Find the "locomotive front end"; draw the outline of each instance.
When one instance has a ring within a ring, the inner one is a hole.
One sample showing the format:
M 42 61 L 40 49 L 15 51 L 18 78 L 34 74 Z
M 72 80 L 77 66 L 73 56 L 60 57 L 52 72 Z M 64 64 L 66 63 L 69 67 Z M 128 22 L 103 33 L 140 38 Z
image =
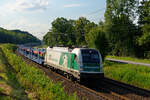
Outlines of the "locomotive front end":
M 96 80 L 103 79 L 104 75 L 102 67 L 102 59 L 100 54 L 97 50 L 93 49 L 81 49 L 80 52 L 79 64 L 80 72 L 80 79 L 83 80 Z

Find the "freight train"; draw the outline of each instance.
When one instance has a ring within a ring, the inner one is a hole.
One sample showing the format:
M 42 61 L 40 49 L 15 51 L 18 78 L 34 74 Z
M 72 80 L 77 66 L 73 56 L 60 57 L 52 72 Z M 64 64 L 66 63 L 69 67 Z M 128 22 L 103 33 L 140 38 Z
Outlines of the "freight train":
M 71 49 L 67 47 L 56 47 L 50 48 L 52 47 L 44 48 L 33 48 L 29 47 L 19 46 L 18 51 L 20 53 L 30 59 L 39 64 L 41 64 L 64 75 L 68 78 L 75 79 L 80 80 L 78 81 L 93 80 L 99 80 L 103 79 L 104 75 L 102 64 L 102 59 L 100 54 L 97 50 L 93 49 L 85 48 L 77 48 Z

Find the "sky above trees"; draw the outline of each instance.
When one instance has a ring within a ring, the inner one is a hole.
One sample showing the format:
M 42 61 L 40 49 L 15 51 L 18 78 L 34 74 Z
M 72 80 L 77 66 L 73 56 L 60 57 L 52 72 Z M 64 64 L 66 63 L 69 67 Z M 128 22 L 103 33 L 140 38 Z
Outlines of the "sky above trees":
M 87 18 L 88 20 L 93 21 L 97 24 L 100 20 L 104 20 L 104 15 L 106 3 L 105 5 L 106 0 L 0 0 L 0 27 L 2 27 L 8 29 L 20 29 L 26 31 L 28 31 L 39 38 L 42 39 L 42 38 L 51 27 L 51 22 L 57 18 L 58 17 L 64 17 L 68 19 L 77 19 L 82 16 Z

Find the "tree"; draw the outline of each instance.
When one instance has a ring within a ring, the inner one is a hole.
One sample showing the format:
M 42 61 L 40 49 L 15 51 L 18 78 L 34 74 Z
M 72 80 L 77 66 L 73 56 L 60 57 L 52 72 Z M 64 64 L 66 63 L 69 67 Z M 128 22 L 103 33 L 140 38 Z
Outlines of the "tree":
M 86 41 L 88 45 L 88 47 L 94 48 L 99 50 L 102 56 L 103 61 L 108 52 L 108 48 L 109 44 L 108 46 L 108 41 L 106 37 L 105 33 L 102 29 L 101 27 L 94 27 L 94 28 L 90 30 L 90 31 L 86 36 Z
M 142 0 L 141 5 L 139 7 L 139 22 L 138 20 L 139 26 L 142 30 L 141 36 L 138 40 L 139 45 L 143 48 L 143 52 L 145 56 L 146 57 L 150 58 L 150 57 L 147 56 L 150 56 L 150 8 L 149 10 L 150 5 L 150 1 L 148 0 Z M 148 51 L 148 55 L 147 53 Z
M 53 46 L 57 45 L 58 47 L 58 45 L 61 46 L 59 45 L 63 46 L 61 45 L 66 46 L 70 46 L 75 45 L 75 39 L 76 41 L 75 36 L 75 32 L 73 31 L 75 31 L 74 27 L 75 21 L 73 20 L 68 20 L 62 17 L 60 18 L 58 18 L 52 22 L 52 29 L 45 35 L 43 39 L 44 43 L 48 45 Z
M 94 22 L 89 22 L 86 26 L 85 24 L 84 30 L 86 36 L 87 32 L 88 34 L 89 32 L 92 28 L 97 27 L 97 23 L 96 25 Z
M 51 46 L 55 46 L 57 44 L 56 41 L 57 43 L 56 39 L 56 35 L 51 32 L 48 32 L 43 38 L 44 45 L 45 44 Z
M 74 21 L 73 20 L 69 20 L 69 21 L 66 19 L 62 17 L 60 18 L 58 18 L 52 22 L 52 33 L 56 34 L 57 38 L 57 42 L 61 45 L 74 45 L 75 44 L 74 41 L 75 40 L 74 37 L 75 39 L 74 32 L 74 25 L 73 27 Z
M 33 43 L 40 43 L 41 41 L 34 36 L 27 32 L 22 31 L 18 30 L 8 30 L 1 28 L 0 29 L 0 43 L 9 43 L 20 44 L 31 43 L 35 42 Z
M 82 46 L 87 44 L 85 40 L 86 33 L 87 35 L 92 28 L 97 26 L 98 25 L 93 22 L 90 22 L 90 21 L 83 17 L 81 17 L 77 20 L 71 20 L 73 19 L 68 20 L 62 17 L 60 18 L 58 18 L 52 22 L 52 29 L 44 36 L 43 40 L 45 44 L 50 45 L 49 43 L 51 43 L 51 45 L 58 44 L 56 45 L 71 46 Z M 51 38 L 56 38 L 54 39 L 49 39 Z
M 107 0 L 107 6 L 105 14 L 105 22 L 104 29 L 109 39 L 110 45 L 111 49 L 112 47 L 111 53 L 112 55 L 123 56 L 130 56 L 134 55 L 134 43 L 135 39 L 134 38 L 135 34 L 137 31 L 136 25 L 134 23 L 133 25 L 133 20 L 135 17 L 134 9 L 137 8 L 134 6 L 138 3 L 137 2 L 136 0 Z
M 104 32 L 104 22 L 103 21 L 99 21 L 98 25 Z
M 86 25 L 87 25 L 91 22 L 90 21 L 83 17 L 80 17 L 79 19 L 75 21 L 75 26 L 76 38 L 76 42 L 78 46 L 81 45 L 86 45 L 85 36 L 85 34 L 88 34 L 84 31 L 86 30 L 84 29 Z

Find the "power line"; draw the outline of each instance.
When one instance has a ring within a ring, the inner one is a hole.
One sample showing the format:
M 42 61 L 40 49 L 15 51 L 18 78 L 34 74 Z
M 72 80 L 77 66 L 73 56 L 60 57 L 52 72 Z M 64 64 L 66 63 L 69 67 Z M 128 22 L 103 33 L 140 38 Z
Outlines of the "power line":
M 106 7 L 99 9 L 95 11 L 88 14 L 86 15 L 89 16 L 95 14 L 104 10 L 105 8 Z
M 84 15 L 84 17 L 90 17 L 90 16 L 103 11 L 104 9 L 105 11 L 105 7 L 101 8 L 92 12 L 89 13 Z M 97 19 L 93 18 L 91 20 L 103 19 L 102 15 L 101 18 L 95 18 Z

